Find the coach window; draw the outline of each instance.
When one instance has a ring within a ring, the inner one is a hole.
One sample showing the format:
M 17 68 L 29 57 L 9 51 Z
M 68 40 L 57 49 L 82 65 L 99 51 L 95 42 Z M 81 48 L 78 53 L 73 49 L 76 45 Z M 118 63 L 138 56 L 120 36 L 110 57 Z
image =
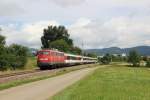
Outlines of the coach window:
M 67 56 L 67 60 L 70 60 L 70 56 Z
M 61 53 L 59 53 L 60 58 L 61 57 Z
M 71 55 L 71 60 L 75 60 L 74 59 Z
M 75 60 L 75 57 L 72 57 L 72 60 Z
M 75 59 L 77 58 L 72 56 L 71 59 L 73 60 L 77 60 Z
M 60 53 L 60 56 L 62 56 L 62 53 Z
M 61 53 L 58 53 L 59 58 L 61 55 Z
M 60 55 L 57 51 L 56 54 L 57 56 L 61 56 Z
M 56 52 L 56 56 L 59 56 L 59 54 L 60 53 Z
M 41 53 L 41 54 L 46 55 L 50 54 L 49 53 L 49 52 L 44 51 L 42 52 Z

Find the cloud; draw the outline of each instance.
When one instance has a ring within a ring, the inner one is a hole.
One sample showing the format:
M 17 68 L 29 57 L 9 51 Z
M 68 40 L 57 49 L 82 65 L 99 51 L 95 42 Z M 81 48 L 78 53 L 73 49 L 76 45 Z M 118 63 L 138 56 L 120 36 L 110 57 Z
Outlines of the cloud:
M 6 36 L 6 41 L 8 45 L 13 44 L 11 43 L 15 43 L 30 47 L 35 48 L 40 48 L 41 46 L 41 41 L 40 39 L 43 33 L 43 29 L 46 28 L 47 28 L 48 25 L 60 25 L 55 21 L 39 21 L 41 22 L 28 23 L 21 25 L 21 26 L 17 24 L 10 24 L 6 26 L 2 25 L 0 25 L 0 26 L 2 29 L 2 35 Z
M 139 19 L 135 18 L 125 17 L 121 16 L 123 17 L 115 17 L 109 20 L 105 21 L 99 21 L 91 20 L 87 18 L 81 18 L 74 22 L 74 23 L 67 26 L 68 31 L 76 46 L 78 46 L 82 47 L 82 42 L 84 45 L 84 49 L 91 48 L 100 48 L 116 46 L 121 47 L 131 47 L 141 45 L 150 45 L 150 31 L 149 26 L 150 28 L 150 22 L 149 17 L 145 17 L 144 19 Z M 49 25 L 61 25 L 57 22 L 55 21 L 40 21 L 38 22 L 26 23 L 19 25 L 21 24 L 16 24 L 0 25 L 2 29 L 2 34 L 7 37 L 7 43 L 8 45 L 14 43 L 21 44 L 29 47 L 40 48 L 41 46 L 41 41 L 40 39 L 42 35 L 44 27 L 45 29 Z
M 82 21 L 80 21 L 81 23 L 79 24 L 79 21 L 78 21 L 68 28 L 71 35 L 71 37 L 75 40 L 75 44 L 80 46 L 80 48 L 83 41 L 84 47 L 85 48 L 99 48 L 116 46 L 123 47 L 129 47 L 141 45 L 149 45 L 150 35 L 150 28 L 149 30 L 150 24 L 150 20 L 147 18 L 141 20 L 139 19 L 132 19 L 128 17 L 120 17 L 116 18 L 113 18 L 107 21 L 101 22 L 95 21 L 91 21 L 87 20 L 87 24 L 82 25 Z M 85 21 L 84 22 L 85 24 Z
M 81 4 L 85 2 L 87 0 L 51 0 L 51 1 L 60 6 L 65 7 L 72 6 L 76 6 Z
M 0 3 L 0 16 L 12 16 L 16 15 L 23 14 L 24 10 L 18 3 L 17 5 L 17 0 L 11 0 L 13 1 L 7 0 L 1 0 Z
M 99 21 L 91 20 L 87 18 L 81 18 L 74 22 L 74 23 L 67 26 L 68 31 L 76 46 L 78 46 L 82 47 L 82 42 L 84 45 L 84 49 L 91 48 L 100 48 L 116 46 L 121 47 L 130 47 L 142 45 L 150 45 L 150 28 L 149 30 L 150 25 L 150 21 L 148 17 L 146 17 L 143 19 L 139 19 L 127 17 L 116 17 L 106 21 Z M 36 22 L 21 24 L 16 24 L 0 25 L 2 29 L 2 34 L 7 37 L 7 43 L 8 45 L 14 43 L 21 44 L 30 47 L 36 48 L 40 48 L 41 46 L 41 41 L 40 39 L 42 35 L 44 27 L 45 29 L 49 25 L 60 25 L 58 22 L 54 21 L 38 21 L 40 22 Z
M 86 18 L 103 20 L 114 17 L 125 16 L 134 16 L 139 17 L 146 16 L 150 16 L 150 7 L 149 9 L 150 1 L 148 0 L 0 0 L 0 23 L 5 23 L 16 22 L 21 21 L 26 23 L 27 22 L 37 21 L 44 20 L 56 20 L 60 22 L 66 23 L 70 23 L 82 17 L 86 17 Z

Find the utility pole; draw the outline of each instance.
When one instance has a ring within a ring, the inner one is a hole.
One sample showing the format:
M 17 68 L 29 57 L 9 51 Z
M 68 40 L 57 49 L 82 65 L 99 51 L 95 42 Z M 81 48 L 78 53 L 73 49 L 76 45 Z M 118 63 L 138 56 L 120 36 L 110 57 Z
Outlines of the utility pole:
M 0 32 L 2 30 L 0 26 Z
M 81 46 L 82 53 L 81 51 L 82 55 L 81 53 L 82 59 L 83 62 L 84 52 L 84 45 L 83 40 L 81 45 L 82 47 Z
M 80 55 L 84 56 L 84 45 L 82 40 L 82 54 Z

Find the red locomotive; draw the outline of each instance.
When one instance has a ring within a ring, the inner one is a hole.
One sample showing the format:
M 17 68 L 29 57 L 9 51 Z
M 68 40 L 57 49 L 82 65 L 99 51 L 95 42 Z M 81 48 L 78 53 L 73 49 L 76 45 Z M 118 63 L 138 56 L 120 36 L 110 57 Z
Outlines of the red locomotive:
M 62 52 L 55 50 L 42 50 L 38 51 L 37 55 L 38 59 L 37 60 L 37 64 L 40 68 L 41 69 L 45 69 L 49 68 L 58 67 L 65 65 L 75 65 L 79 64 L 92 63 L 96 63 L 97 61 L 97 59 L 96 58 L 88 57 L 77 55 L 70 54 Z

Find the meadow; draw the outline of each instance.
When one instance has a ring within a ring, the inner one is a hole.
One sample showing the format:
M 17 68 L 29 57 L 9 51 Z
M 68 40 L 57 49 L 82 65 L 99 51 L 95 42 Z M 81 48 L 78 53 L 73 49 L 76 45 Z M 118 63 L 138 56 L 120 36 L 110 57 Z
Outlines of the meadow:
M 90 75 L 86 77 L 82 80 L 65 89 L 65 90 L 57 94 L 50 99 L 55 100 L 149 100 L 150 98 L 150 68 L 138 67 L 129 67 L 121 64 L 117 65 L 118 64 L 113 64 L 105 67 L 98 66 L 100 68 Z

